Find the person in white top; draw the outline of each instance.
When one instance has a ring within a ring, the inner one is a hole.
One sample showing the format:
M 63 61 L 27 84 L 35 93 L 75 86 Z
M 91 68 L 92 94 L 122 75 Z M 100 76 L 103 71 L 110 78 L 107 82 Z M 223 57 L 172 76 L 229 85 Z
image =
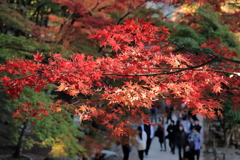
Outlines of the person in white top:
M 140 159 L 141 160 L 143 160 L 144 156 L 144 152 L 146 148 L 147 136 L 146 132 L 144 130 L 143 131 L 141 126 L 140 125 L 137 130 L 138 130 L 138 134 L 136 135 L 137 147 L 138 151 L 138 155 Z

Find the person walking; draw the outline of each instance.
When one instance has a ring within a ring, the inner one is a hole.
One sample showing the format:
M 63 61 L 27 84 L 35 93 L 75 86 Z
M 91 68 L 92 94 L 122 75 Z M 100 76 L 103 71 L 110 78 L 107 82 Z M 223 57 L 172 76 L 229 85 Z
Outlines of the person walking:
M 166 109 L 167 119 L 166 124 L 168 124 L 169 119 L 171 122 L 172 118 L 172 113 L 174 109 L 175 108 L 171 105 L 173 104 L 169 104 L 164 108 Z
M 164 146 L 164 151 L 166 151 L 165 135 L 164 128 L 165 128 L 164 125 L 164 118 L 163 117 L 159 117 L 159 122 L 158 127 L 155 133 L 156 133 L 158 134 L 154 136 L 157 136 L 159 138 L 160 148 L 161 148 L 160 151 L 163 151 L 163 144 Z
M 153 104 L 151 110 L 151 122 L 153 123 L 154 120 L 155 122 L 156 125 L 157 123 L 157 116 L 158 112 L 157 105 L 155 104 Z
M 136 138 L 138 153 L 139 159 L 142 160 L 144 159 L 144 152 L 146 148 L 147 139 L 147 135 L 145 131 L 141 129 L 143 128 L 140 126 L 139 126 L 137 130 L 138 130 L 138 135 L 137 133 Z
M 129 159 L 129 155 L 131 151 L 130 141 L 130 137 L 128 136 L 124 136 L 123 135 L 121 144 L 122 146 L 123 156 L 123 160 L 128 160 Z
M 147 135 L 147 139 L 145 153 L 146 157 L 150 156 L 148 154 L 152 140 L 152 139 L 154 136 L 154 129 L 152 125 L 143 124 L 142 126 L 141 126 L 143 131 L 145 131 Z
M 180 160 L 182 160 L 183 157 L 185 152 L 185 148 L 187 143 L 187 137 L 188 139 L 186 132 L 185 134 L 184 128 L 182 124 L 180 124 L 177 132 L 176 133 L 176 142 L 175 140 L 178 149 L 179 159 Z
M 192 131 L 192 127 L 194 126 L 194 122 L 192 117 L 190 116 L 189 116 L 187 121 L 186 122 L 186 126 L 185 133 L 186 131 L 189 135 Z
M 199 160 L 200 156 L 200 150 L 202 146 L 202 141 L 201 134 L 197 131 L 197 127 L 194 126 L 192 129 L 192 131 L 189 136 L 188 139 L 190 151 L 190 159 L 188 160 L 195 160 L 195 155 L 197 158 L 197 160 Z
M 199 120 L 197 119 L 193 122 L 195 122 L 194 126 L 199 133 L 201 133 L 201 128 L 203 127 L 199 124 Z
M 175 153 L 175 140 L 176 130 L 176 126 L 174 124 L 174 120 L 171 120 L 171 124 L 167 127 L 168 136 L 167 137 L 169 140 L 169 145 L 171 149 L 171 151 L 174 155 Z

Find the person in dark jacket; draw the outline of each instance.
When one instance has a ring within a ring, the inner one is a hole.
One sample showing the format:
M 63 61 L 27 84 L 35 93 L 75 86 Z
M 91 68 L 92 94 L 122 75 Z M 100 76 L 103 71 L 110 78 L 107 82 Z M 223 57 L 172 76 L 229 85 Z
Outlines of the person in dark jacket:
M 203 127 L 199 124 L 199 120 L 197 120 L 199 119 L 195 120 L 195 125 L 194 126 L 199 133 L 201 133 L 201 128 Z
M 156 129 L 157 133 L 156 131 L 157 135 L 155 135 L 159 138 L 160 148 L 161 148 L 160 151 L 163 151 L 163 144 L 164 146 L 164 151 L 166 151 L 165 135 L 164 132 L 165 132 L 164 129 L 165 128 L 164 125 L 164 118 L 163 117 L 159 117 L 159 122 L 157 130 Z
M 158 112 L 157 105 L 153 104 L 151 110 L 151 120 L 152 124 L 154 120 L 156 125 L 157 123 L 157 116 Z
M 169 120 L 172 121 L 172 113 L 174 109 L 174 107 L 170 104 L 165 107 L 167 116 L 167 120 L 166 123 L 167 125 Z
M 171 149 L 171 151 L 174 155 L 175 151 L 175 140 L 176 130 L 176 126 L 174 124 L 174 120 L 171 120 L 171 124 L 167 127 L 168 136 L 167 137 L 169 140 L 169 145 Z
M 197 132 L 201 133 L 201 128 L 203 127 L 199 124 L 199 120 L 197 118 L 195 121 L 194 119 L 194 123 L 190 128 L 192 131 L 194 127 L 196 127 L 194 128 L 198 131 Z
M 178 121 L 177 119 L 175 127 L 175 131 L 178 132 L 180 124 L 181 124 L 179 119 Z
M 185 148 L 187 144 L 187 138 L 188 138 L 186 133 L 185 132 L 183 128 L 183 126 L 181 123 L 179 126 L 179 129 L 176 134 L 176 138 L 175 141 L 178 148 L 179 158 L 179 160 L 182 160 L 182 158 L 185 152 Z
M 124 156 L 123 155 L 123 160 L 128 160 L 129 159 L 130 149 L 130 140 L 129 136 L 123 136 L 122 139 L 121 143 L 122 147 L 123 154 Z

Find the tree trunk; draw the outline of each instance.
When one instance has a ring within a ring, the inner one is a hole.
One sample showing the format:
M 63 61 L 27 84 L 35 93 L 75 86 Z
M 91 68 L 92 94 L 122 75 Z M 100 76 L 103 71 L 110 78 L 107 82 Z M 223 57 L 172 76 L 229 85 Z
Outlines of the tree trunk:
M 21 157 L 24 144 L 25 132 L 27 128 L 27 122 L 26 120 L 23 124 L 23 127 L 20 134 L 17 146 L 14 155 L 13 153 L 13 157 Z
M 232 135 L 234 130 L 233 127 L 232 128 L 228 130 L 226 128 L 224 131 L 224 147 L 229 147 L 230 141 Z M 228 133 L 228 131 L 229 131 L 229 132 Z

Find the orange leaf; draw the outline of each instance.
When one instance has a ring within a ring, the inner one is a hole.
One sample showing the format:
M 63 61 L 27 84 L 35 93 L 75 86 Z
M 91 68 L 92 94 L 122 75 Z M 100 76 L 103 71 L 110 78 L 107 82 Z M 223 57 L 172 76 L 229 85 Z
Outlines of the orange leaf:
M 213 87 L 213 92 L 218 93 L 222 90 L 221 85 L 219 84 L 215 84 Z
M 67 87 L 65 83 L 61 83 L 60 86 L 56 87 L 59 88 L 55 91 L 63 91 L 67 89 Z

